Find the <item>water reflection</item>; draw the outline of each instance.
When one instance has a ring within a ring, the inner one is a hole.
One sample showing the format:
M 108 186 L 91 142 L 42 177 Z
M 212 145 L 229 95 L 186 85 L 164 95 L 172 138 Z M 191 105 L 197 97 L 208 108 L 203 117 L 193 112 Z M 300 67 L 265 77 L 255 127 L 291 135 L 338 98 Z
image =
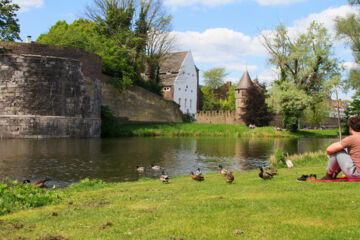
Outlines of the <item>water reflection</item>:
M 19 140 L 0 140 L 0 178 L 9 177 L 13 179 L 39 179 L 47 176 L 53 180 L 49 183 L 63 186 L 84 178 L 99 178 L 109 181 L 133 181 L 143 176 L 150 177 L 156 177 L 160 174 L 150 168 L 151 163 L 158 164 L 166 169 L 170 175 L 186 174 L 198 167 L 202 168 L 203 172 L 216 171 L 219 163 L 235 171 L 244 171 L 256 168 L 268 158 L 276 148 L 280 148 L 290 153 L 299 153 L 324 149 L 333 139 L 316 138 L 296 139 L 249 139 L 227 138 L 123 138 L 119 139 L 75 139 Z M 139 175 L 135 169 L 136 165 L 146 167 L 145 174 Z

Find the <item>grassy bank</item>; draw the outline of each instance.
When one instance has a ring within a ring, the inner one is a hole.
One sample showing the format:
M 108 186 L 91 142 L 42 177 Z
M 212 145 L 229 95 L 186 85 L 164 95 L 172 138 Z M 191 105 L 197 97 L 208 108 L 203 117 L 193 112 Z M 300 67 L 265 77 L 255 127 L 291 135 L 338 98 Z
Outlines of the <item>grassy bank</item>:
M 355 217 L 360 214 L 360 183 L 321 183 L 297 182 L 296 178 L 303 174 L 315 173 L 319 176 L 323 175 L 326 162 L 314 156 L 306 161 L 306 166 L 301 166 L 302 158 L 294 160 L 295 168 L 291 170 L 279 169 L 279 175 L 269 182 L 259 179 L 257 171 L 234 173 L 235 179 L 234 184 L 226 184 L 223 177 L 216 173 L 205 174 L 205 182 L 195 182 L 188 176 L 174 177 L 169 184 L 163 184 L 158 180 L 144 179 L 138 182 L 116 183 L 109 183 L 85 181 L 65 189 L 56 190 L 62 199 L 59 203 L 41 208 L 20 211 L 0 217 L 0 239 L 358 239 L 360 219 Z
M 259 137 L 316 137 L 337 136 L 338 132 L 338 129 L 322 130 L 299 130 L 298 132 L 294 133 L 284 130 L 275 132 L 274 127 L 259 127 L 255 129 L 250 129 L 244 125 L 211 124 L 189 123 L 174 123 L 172 124 L 125 124 L 113 126 L 106 134 L 107 137 L 125 137 L 148 136 L 221 136 L 244 137 L 248 137 L 252 136 Z

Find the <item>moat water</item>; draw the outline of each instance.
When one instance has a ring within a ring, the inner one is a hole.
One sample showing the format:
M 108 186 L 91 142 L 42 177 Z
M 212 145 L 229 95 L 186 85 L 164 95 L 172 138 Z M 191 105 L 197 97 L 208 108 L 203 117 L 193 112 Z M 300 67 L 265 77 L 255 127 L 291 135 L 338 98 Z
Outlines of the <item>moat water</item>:
M 85 178 L 98 178 L 107 181 L 133 181 L 143 177 L 158 177 L 160 173 L 152 170 L 150 166 L 153 163 L 165 168 L 168 175 L 181 175 L 200 167 L 204 173 L 217 171 L 219 162 L 234 171 L 246 171 L 255 169 L 261 164 L 265 162 L 276 149 L 280 148 L 291 154 L 312 151 L 323 150 L 336 139 L 324 138 L 313 138 L 291 139 L 282 138 L 274 139 L 255 139 L 221 138 L 130 138 L 108 139 L 52 139 L 42 140 L 22 139 L 0 140 L 0 179 L 7 177 L 20 180 L 29 179 L 33 180 L 48 177 L 52 179 L 48 185 L 64 186 Z M 139 174 L 136 170 L 137 165 L 146 167 L 145 173 Z

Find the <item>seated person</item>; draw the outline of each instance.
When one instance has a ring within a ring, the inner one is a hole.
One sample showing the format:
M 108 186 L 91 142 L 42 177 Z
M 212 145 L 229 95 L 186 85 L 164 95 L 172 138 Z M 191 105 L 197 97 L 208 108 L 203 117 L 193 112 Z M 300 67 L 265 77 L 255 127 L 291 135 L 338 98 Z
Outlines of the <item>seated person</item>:
M 342 140 L 342 141 L 331 144 L 327 149 L 327 153 L 329 158 L 328 163 L 327 171 L 326 175 L 321 180 L 328 180 L 335 179 L 338 173 L 342 171 L 344 175 L 348 178 L 360 178 L 360 116 L 354 116 L 349 118 L 348 122 L 349 130 L 351 135 Z M 348 148 L 346 153 L 345 148 Z

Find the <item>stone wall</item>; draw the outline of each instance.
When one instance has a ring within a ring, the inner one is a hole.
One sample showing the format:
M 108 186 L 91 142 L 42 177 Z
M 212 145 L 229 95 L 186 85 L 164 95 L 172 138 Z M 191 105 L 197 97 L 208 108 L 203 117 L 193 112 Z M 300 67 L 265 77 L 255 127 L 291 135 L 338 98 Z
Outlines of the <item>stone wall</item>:
M 101 128 L 100 110 L 101 104 L 101 59 L 96 55 L 69 48 L 37 44 L 8 43 L 0 42 L 0 138 L 38 138 L 61 137 L 99 137 Z
M 198 123 L 202 123 L 221 124 L 244 124 L 244 123 L 241 119 L 237 119 L 235 111 L 201 111 L 197 113 L 197 118 L 196 118 Z
M 124 90 L 120 93 L 104 76 L 102 87 L 102 104 L 109 107 L 112 113 L 123 123 L 136 122 L 182 122 L 182 114 L 177 104 L 172 101 L 167 100 L 142 88 L 135 86 L 131 87 L 130 89 Z

